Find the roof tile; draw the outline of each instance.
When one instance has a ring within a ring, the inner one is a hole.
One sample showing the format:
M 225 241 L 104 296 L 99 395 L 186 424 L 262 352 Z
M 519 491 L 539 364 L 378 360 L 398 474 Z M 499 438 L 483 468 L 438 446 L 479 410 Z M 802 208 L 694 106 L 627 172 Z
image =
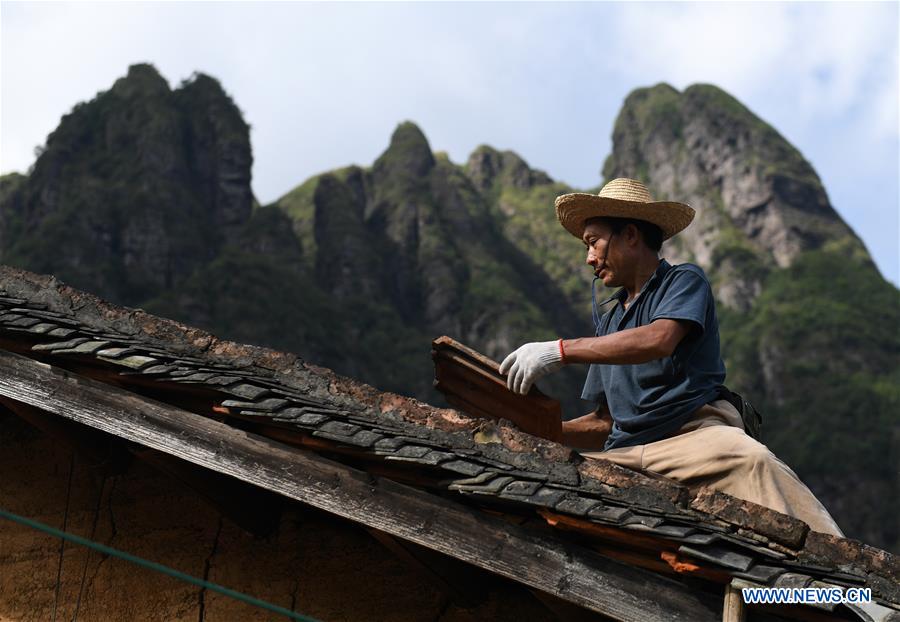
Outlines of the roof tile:
M 753 562 L 753 558 L 749 556 L 738 553 L 731 549 L 716 545 L 707 546 L 697 545 L 683 545 L 678 548 L 679 553 L 692 556 L 697 558 L 712 562 L 722 566 L 744 572 L 750 568 Z
M 900 583 L 900 560 L 897 556 L 883 550 L 875 548 L 853 539 L 841 538 L 827 534 L 810 531 L 798 558 L 802 561 L 808 561 L 822 563 L 826 562 L 832 565 L 844 565 L 855 568 L 869 568 Z
M 223 390 L 227 392 L 250 400 L 254 400 L 270 391 L 267 389 L 246 383 L 242 383 L 238 385 L 224 387 Z
M 691 501 L 690 508 L 713 515 L 718 518 L 742 527 L 749 528 L 785 545 L 797 548 L 801 547 L 809 528 L 803 521 L 757 504 L 730 496 L 704 486 Z
M 592 509 L 587 512 L 587 516 L 591 519 L 605 522 L 618 523 L 630 517 L 632 513 L 628 508 L 617 506 L 609 506 L 601 505 Z
M 637 497 L 647 501 L 653 499 L 661 502 L 660 509 L 672 512 L 676 506 L 683 506 L 688 498 L 688 491 L 685 487 L 671 480 L 656 478 L 622 467 L 607 460 L 592 458 L 587 458 L 577 467 L 584 483 L 588 485 L 590 480 L 595 480 L 619 490 L 638 489 L 642 491 Z
M 582 496 L 572 495 L 564 498 L 553 507 L 557 511 L 578 516 L 585 516 L 591 510 L 595 508 L 602 507 L 602 502 L 598 499 L 587 498 Z
M 484 471 L 484 467 L 468 461 L 459 459 L 448 462 L 442 463 L 441 468 L 465 475 L 474 476 Z

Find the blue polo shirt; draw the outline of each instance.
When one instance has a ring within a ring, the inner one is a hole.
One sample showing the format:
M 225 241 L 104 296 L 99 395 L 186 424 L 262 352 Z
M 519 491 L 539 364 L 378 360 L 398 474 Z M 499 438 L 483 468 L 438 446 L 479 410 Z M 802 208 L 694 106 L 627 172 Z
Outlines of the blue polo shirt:
M 616 302 L 602 317 L 596 335 L 601 336 L 649 324 L 655 320 L 665 318 L 691 322 L 691 330 L 677 346 L 672 355 L 640 364 L 626 365 L 591 364 L 581 399 L 608 405 L 614 424 L 604 449 L 645 444 L 668 437 L 678 430 L 698 408 L 716 398 L 718 388 L 725 381 L 725 367 L 721 358 L 718 325 L 711 288 L 702 268 L 688 263 L 673 266 L 662 258 L 657 269 L 627 309 L 623 305 L 628 293 L 623 288 L 601 304 Z

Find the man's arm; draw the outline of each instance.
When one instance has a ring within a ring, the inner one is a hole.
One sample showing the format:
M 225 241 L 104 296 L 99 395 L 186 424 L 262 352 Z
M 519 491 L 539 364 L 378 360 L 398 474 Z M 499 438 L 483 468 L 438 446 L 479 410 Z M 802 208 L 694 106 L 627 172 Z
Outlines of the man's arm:
M 686 320 L 676 320 L 660 318 L 647 325 L 617 332 L 605 336 L 552 341 L 527 343 L 508 355 L 500 365 L 499 372 L 508 376 L 507 383 L 510 390 L 519 394 L 526 394 L 535 380 L 560 368 L 563 364 L 584 363 L 617 364 L 639 364 L 671 355 L 680 341 L 687 335 L 693 322 Z
M 562 344 L 565 355 L 565 363 L 639 364 L 671 355 L 680 341 L 689 333 L 691 322 L 682 320 L 658 319 L 647 325 L 615 332 L 605 336 L 563 340 Z
M 602 403 L 596 410 L 581 417 L 562 423 L 562 441 L 565 445 L 582 449 L 591 449 L 602 450 L 612 428 L 612 419 L 608 407 Z

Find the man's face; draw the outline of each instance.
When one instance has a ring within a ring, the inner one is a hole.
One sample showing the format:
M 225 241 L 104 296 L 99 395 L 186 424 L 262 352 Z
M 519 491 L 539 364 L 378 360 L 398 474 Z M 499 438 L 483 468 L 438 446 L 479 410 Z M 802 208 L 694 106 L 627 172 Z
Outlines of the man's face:
M 619 251 L 621 244 L 617 244 L 617 234 L 613 234 L 611 227 L 607 224 L 602 222 L 589 222 L 585 228 L 582 239 L 587 248 L 587 254 L 586 263 L 593 267 L 595 276 L 599 276 L 606 287 L 616 287 L 622 285 L 623 256 Z

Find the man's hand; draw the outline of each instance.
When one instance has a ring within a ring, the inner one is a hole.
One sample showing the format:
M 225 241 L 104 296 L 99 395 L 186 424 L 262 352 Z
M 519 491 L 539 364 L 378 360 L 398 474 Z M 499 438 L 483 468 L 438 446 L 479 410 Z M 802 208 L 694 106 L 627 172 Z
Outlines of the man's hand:
M 507 385 L 510 391 L 520 394 L 527 394 L 534 382 L 538 379 L 561 368 L 563 364 L 560 350 L 559 341 L 550 341 L 546 342 L 532 342 L 523 345 L 506 357 L 501 364 L 499 370 L 501 374 L 508 374 Z

